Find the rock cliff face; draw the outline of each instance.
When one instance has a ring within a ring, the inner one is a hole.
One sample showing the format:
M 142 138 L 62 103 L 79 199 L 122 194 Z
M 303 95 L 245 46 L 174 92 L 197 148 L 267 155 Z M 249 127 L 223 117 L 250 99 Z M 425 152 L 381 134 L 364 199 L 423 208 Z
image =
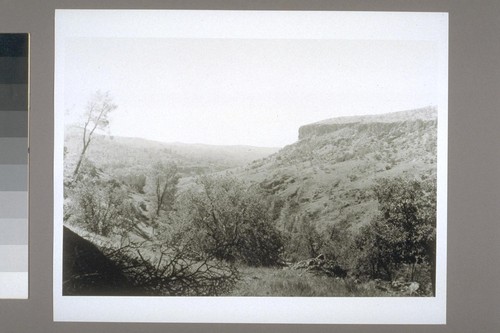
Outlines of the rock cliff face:
M 360 116 L 344 117 L 334 118 L 302 126 L 299 129 L 299 140 L 305 139 L 312 136 L 324 135 L 328 133 L 337 131 L 343 128 L 361 125 L 362 129 L 372 128 L 377 131 L 384 131 L 391 127 L 389 124 L 400 123 L 411 123 L 416 122 L 420 124 L 430 122 L 435 122 L 437 119 L 437 109 L 434 107 L 428 107 L 419 109 L 378 115 Z
M 281 198 L 283 208 L 281 214 L 287 222 L 305 217 L 316 224 L 319 229 L 346 220 L 354 229 L 373 219 L 378 210 L 372 187 L 378 179 L 400 177 L 422 180 L 436 180 L 437 146 L 437 110 L 431 107 L 422 109 L 372 116 L 352 117 L 331 119 L 303 126 L 299 129 L 299 141 L 282 149 L 277 153 L 249 165 L 240 176 L 257 183 L 265 190 Z

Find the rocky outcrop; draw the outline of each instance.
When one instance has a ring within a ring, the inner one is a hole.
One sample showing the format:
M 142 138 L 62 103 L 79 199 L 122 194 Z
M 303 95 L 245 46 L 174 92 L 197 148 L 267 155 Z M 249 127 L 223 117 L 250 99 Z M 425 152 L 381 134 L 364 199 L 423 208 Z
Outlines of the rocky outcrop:
M 386 133 L 396 123 L 402 124 L 403 123 L 410 124 L 415 123 L 420 126 L 430 123 L 435 123 L 437 119 L 437 110 L 434 106 L 421 109 L 397 112 L 379 115 L 344 117 L 329 119 L 299 127 L 299 141 L 314 136 L 319 136 L 341 130 L 345 128 L 357 128 L 360 130 L 370 130 L 374 132 Z

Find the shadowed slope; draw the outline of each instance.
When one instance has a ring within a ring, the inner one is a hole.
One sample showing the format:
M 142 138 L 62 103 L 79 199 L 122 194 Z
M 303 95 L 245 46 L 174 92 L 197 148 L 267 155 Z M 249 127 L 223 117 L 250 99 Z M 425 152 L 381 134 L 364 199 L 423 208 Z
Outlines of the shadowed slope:
M 64 248 L 63 271 L 63 295 L 91 295 L 95 296 L 114 295 L 132 295 L 137 293 L 137 289 L 128 281 L 119 268 L 100 251 L 95 245 L 79 236 L 64 226 L 63 239 Z

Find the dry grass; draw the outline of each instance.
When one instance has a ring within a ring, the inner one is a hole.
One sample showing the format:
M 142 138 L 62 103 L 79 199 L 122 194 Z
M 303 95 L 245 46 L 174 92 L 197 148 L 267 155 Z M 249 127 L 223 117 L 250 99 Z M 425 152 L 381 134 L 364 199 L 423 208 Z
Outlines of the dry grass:
M 240 270 L 242 278 L 236 285 L 232 292 L 227 296 L 280 296 L 284 297 L 288 296 L 309 297 L 352 297 L 395 296 L 375 288 L 374 289 L 373 285 L 357 283 L 350 279 L 333 278 L 325 276 L 317 276 L 302 270 L 295 270 L 287 268 L 269 268 L 241 267 Z

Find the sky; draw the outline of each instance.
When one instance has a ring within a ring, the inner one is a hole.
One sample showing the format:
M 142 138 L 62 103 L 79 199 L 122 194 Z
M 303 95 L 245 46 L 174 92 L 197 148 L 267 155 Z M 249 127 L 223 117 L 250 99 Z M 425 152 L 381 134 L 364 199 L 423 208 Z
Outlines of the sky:
M 435 42 L 414 40 L 280 39 L 154 38 L 126 38 L 76 37 L 66 39 L 65 46 L 63 76 L 65 119 L 66 125 L 81 122 L 81 116 L 90 97 L 97 90 L 108 91 L 118 108 L 111 115 L 109 133 L 118 136 L 138 137 L 165 142 L 199 143 L 219 145 L 246 145 L 270 147 L 279 147 L 296 142 L 299 126 L 340 116 L 387 113 L 438 104 L 438 50 Z

